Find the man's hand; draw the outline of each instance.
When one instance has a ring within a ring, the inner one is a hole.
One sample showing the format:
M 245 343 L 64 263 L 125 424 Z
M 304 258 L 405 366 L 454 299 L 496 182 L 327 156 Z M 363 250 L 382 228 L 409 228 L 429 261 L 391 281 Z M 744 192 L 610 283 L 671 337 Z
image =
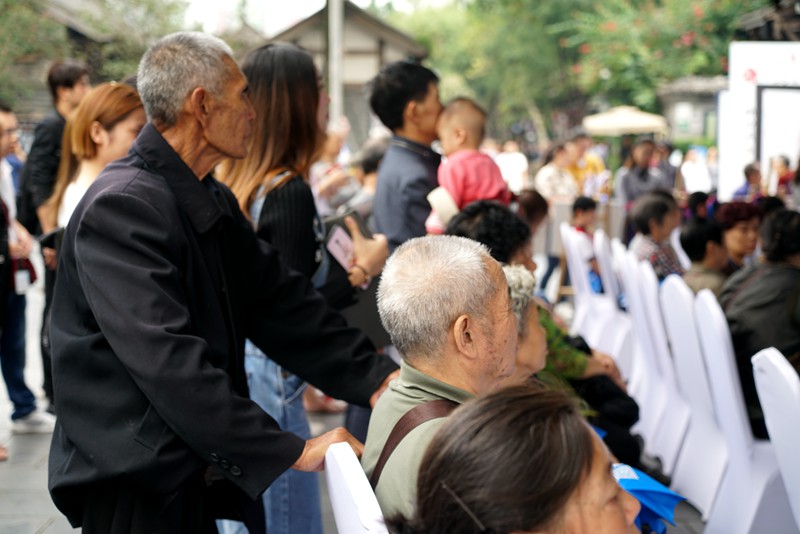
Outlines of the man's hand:
M 360 458 L 363 452 L 364 446 L 344 428 L 339 427 L 317 437 L 307 440 L 303 451 L 300 457 L 292 466 L 293 469 L 305 472 L 312 472 L 321 471 L 324 466 L 324 458 L 329 446 L 335 443 L 345 442 L 349 444 L 358 458 Z
M 57 253 L 54 248 L 46 247 L 42 247 L 42 252 L 45 265 L 51 270 L 56 270 L 57 264 Z
M 382 234 L 374 234 L 372 238 L 365 238 L 353 217 L 346 217 L 344 221 L 351 236 L 353 241 L 353 247 L 354 263 L 359 265 L 365 269 L 371 277 L 375 277 L 381 272 L 389 254 L 387 237 Z
M 379 398 L 388 387 L 389 383 L 400 375 L 400 371 L 401 370 L 397 369 L 386 377 L 386 378 L 379 387 L 372 395 L 370 398 L 370 407 L 374 408 L 376 403 Z
M 23 259 L 28 258 L 31 251 L 33 242 L 32 238 L 24 226 L 15 219 L 11 222 L 16 234 L 16 239 L 9 242 L 9 252 L 12 258 L 17 259 Z

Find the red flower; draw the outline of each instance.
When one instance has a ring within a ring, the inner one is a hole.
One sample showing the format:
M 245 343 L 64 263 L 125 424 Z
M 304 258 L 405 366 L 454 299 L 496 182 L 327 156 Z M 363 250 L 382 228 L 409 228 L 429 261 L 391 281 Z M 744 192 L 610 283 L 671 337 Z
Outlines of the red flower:
M 590 53 L 591 49 L 590 45 L 587 43 L 582 43 L 579 48 L 579 52 L 582 54 L 586 54 Z
M 571 69 L 574 74 L 580 74 L 582 70 L 582 68 L 580 64 L 576 63 L 572 65 Z
M 693 31 L 689 31 L 681 35 L 680 39 L 683 45 L 687 46 L 691 46 L 693 44 L 695 37 L 695 32 Z
M 616 31 L 617 27 L 617 25 L 616 21 L 611 20 L 613 21 L 607 21 L 602 24 L 601 25 L 601 29 L 607 31 Z
M 696 19 L 699 19 L 703 17 L 704 13 L 703 8 L 698 5 L 694 5 L 692 9 L 694 15 Z

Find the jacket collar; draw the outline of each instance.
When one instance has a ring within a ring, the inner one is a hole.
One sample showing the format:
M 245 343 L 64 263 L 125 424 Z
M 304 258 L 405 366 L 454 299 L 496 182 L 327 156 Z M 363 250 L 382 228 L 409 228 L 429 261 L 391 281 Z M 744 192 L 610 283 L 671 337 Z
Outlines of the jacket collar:
M 174 194 L 181 210 L 186 214 L 196 231 L 204 233 L 211 229 L 223 215 L 231 215 L 226 203 L 220 202 L 215 198 L 221 186 L 216 182 L 210 173 L 200 181 L 152 124 L 148 123 L 142 130 L 131 149 L 143 159 L 147 168 L 164 179 Z
M 424 159 L 433 162 L 438 163 L 441 158 L 442 157 L 430 147 L 400 136 L 395 135 L 391 138 L 390 145 L 398 148 L 402 150 L 410 151 L 419 155 Z

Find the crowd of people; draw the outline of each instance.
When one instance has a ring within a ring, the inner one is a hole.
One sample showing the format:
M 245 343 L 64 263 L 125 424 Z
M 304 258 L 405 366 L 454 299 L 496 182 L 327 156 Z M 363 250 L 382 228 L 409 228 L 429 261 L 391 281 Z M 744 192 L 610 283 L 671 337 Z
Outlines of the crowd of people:
M 272 43 L 253 50 L 237 65 L 227 44 L 207 34 L 184 32 L 162 38 L 144 54 L 135 77 L 90 87 L 88 66 L 76 61 L 56 61 L 47 77 L 55 110 L 39 125 L 18 182 L 5 158 L 0 171 L 3 217 L 0 353 L 15 432 L 53 432 L 48 486 L 56 506 L 84 532 L 323 532 L 317 476 L 329 444 L 346 441 L 359 456 L 392 532 L 636 532 L 637 501 L 616 483 L 609 468 L 616 461 L 643 469 L 641 440 L 631 432 L 639 411 L 613 358 L 571 334 L 543 291 L 559 257 L 549 248 L 545 276 L 537 281 L 532 238 L 546 227 L 552 203 L 568 203 L 595 292 L 604 291 L 592 244 L 598 204 L 613 196 L 625 203 L 628 248 L 652 265 L 659 280 L 678 273 L 695 292 L 708 287 L 718 295 L 729 320 L 754 435 L 767 438 L 748 359 L 759 349 L 774 345 L 793 362 L 800 362 L 800 214 L 782 203 L 798 188 L 793 178 L 779 182 L 778 198 L 767 196 L 757 163 L 744 168 L 746 182 L 729 203 L 716 200 L 716 178 L 691 150 L 679 169 L 669 164 L 669 150 L 649 138 L 639 139 L 614 175 L 585 132 L 553 145 L 536 169 L 511 141 L 501 150 L 486 135 L 487 112 L 473 99 L 460 97 L 441 105 L 437 74 L 420 64 L 402 61 L 385 65 L 370 84 L 369 106 L 386 129 L 343 160 L 347 127 L 328 125 L 328 94 L 310 53 L 290 43 Z M 41 409 L 23 379 L 25 291 L 35 279 L 33 235 L 38 237 L 44 261 L 45 305 L 41 334 L 46 406 Z M 348 402 L 347 426 L 312 438 L 305 409 L 326 396 Z M 355 321 L 339 313 L 364 303 L 371 304 L 392 344 L 378 348 Z M 19 153 L 16 119 L 10 107 L 0 103 L 0 157 Z

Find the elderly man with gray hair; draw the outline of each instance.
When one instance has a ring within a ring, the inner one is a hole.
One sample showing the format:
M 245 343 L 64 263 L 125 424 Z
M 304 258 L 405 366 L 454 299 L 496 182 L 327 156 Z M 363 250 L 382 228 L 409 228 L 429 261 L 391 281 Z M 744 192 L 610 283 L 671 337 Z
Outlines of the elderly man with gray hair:
M 274 249 L 258 239 L 231 192 L 209 174 L 223 157 L 242 158 L 247 152 L 254 113 L 247 94 L 247 82 L 222 40 L 199 33 L 178 33 L 163 38 L 142 56 L 137 82 L 149 120 L 126 157 L 109 165 L 83 197 L 66 229 L 61 250 L 51 327 L 55 389 L 61 400 L 49 461 L 49 488 L 56 506 L 86 534 L 124 532 L 214 532 L 216 516 L 243 520 L 251 533 L 265 531 L 261 499 L 255 500 L 276 477 L 289 468 L 305 471 L 320 470 L 329 443 L 346 441 L 359 453 L 362 446 L 341 428 L 307 441 L 284 431 L 248 397 L 243 363 L 244 341 L 247 337 L 284 367 L 332 395 L 365 406 L 373 403 L 397 366 L 377 354 L 365 336 L 332 312 L 303 276 L 284 267 Z
M 508 284 L 499 263 L 494 260 L 483 245 L 465 238 L 450 236 L 430 236 L 410 240 L 397 248 L 385 266 L 378 291 L 378 306 L 381 319 L 395 346 L 404 356 L 399 377 L 376 404 L 371 418 L 362 464 L 375 490 L 384 515 L 412 513 L 419 465 L 426 447 L 445 417 L 459 404 L 474 396 L 493 390 L 514 373 L 517 344 L 517 324 L 511 308 Z

